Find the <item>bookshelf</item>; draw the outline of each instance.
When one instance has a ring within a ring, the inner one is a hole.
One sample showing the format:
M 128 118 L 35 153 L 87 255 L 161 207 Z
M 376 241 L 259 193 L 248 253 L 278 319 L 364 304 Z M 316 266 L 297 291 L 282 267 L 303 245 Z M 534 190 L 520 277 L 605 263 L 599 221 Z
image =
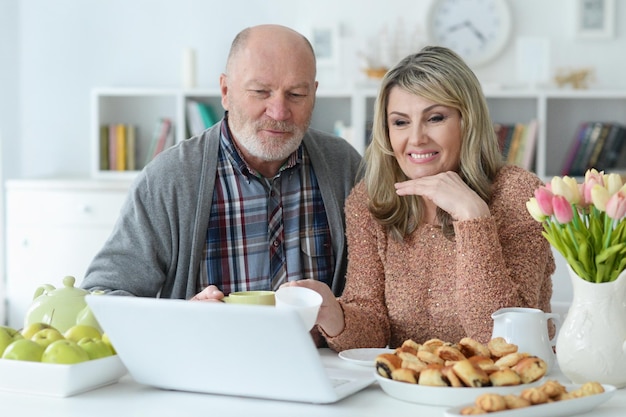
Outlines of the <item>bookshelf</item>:
M 571 142 L 575 139 L 580 123 L 587 121 L 597 121 L 626 123 L 626 90 L 558 90 L 486 89 L 485 92 L 493 121 L 508 124 L 538 122 L 533 169 L 544 180 L 561 173 Z M 101 125 L 118 123 L 133 124 L 136 128 L 137 154 L 140 161 L 136 169 L 141 169 L 152 138 L 155 124 L 160 117 L 171 118 L 174 128 L 174 143 L 179 142 L 189 137 L 187 101 L 193 100 L 205 103 L 212 108 L 218 120 L 223 116 L 219 89 L 150 89 L 128 88 L 99 88 L 92 91 L 92 173 L 94 177 L 118 179 L 134 177 L 138 171 L 113 171 L 100 169 L 99 135 Z M 369 85 L 344 89 L 318 90 L 311 126 L 327 132 L 334 132 L 337 121 L 351 128 L 352 143 L 359 152 L 363 153 L 367 142 L 366 133 L 372 117 L 377 90 L 376 85 Z

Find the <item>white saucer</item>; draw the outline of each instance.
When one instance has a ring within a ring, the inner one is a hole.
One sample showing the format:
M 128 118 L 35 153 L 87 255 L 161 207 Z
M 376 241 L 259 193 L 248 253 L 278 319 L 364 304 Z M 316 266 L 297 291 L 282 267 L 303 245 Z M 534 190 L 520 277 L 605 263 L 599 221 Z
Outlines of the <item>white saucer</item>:
M 345 350 L 339 353 L 338 356 L 343 359 L 347 361 L 358 365 L 371 367 L 375 366 L 375 359 L 379 354 L 388 353 L 393 353 L 396 349 L 384 348 L 361 348 L 357 349 L 353 349 Z

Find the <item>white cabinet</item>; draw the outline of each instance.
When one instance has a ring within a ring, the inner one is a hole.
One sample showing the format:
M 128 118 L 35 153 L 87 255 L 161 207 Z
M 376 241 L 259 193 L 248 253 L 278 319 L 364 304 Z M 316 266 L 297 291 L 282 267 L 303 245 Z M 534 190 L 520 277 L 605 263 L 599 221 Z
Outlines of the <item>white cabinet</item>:
M 508 123 L 528 123 L 535 118 L 539 122 L 534 169 L 537 174 L 544 179 L 560 174 L 570 145 L 580 124 L 589 121 L 598 121 L 626 123 L 626 91 L 592 90 L 500 90 L 485 90 L 493 122 Z M 204 90 L 101 88 L 93 91 L 93 119 L 92 124 L 93 174 L 97 177 L 122 178 L 135 176 L 137 171 L 104 171 L 99 169 L 99 129 L 101 125 L 119 123 L 134 124 L 137 128 L 137 154 L 144 157 L 152 139 L 155 122 L 161 117 L 171 118 L 174 122 L 176 143 L 188 137 L 187 102 L 193 100 L 204 102 L 212 107 L 218 119 L 222 116 L 222 110 L 219 90 Z M 363 154 L 367 140 L 367 126 L 371 125 L 377 87 L 371 86 L 332 90 L 318 90 L 311 126 L 324 131 L 333 132 L 337 120 L 352 128 L 352 144 Z
M 79 285 L 91 260 L 107 239 L 117 218 L 129 186 L 128 181 L 116 181 L 44 179 L 40 180 L 11 180 L 6 182 L 6 291 L 8 324 L 16 328 L 22 327 L 25 314 L 32 300 L 37 287 L 45 283 L 58 287 L 62 285 L 62 278 L 67 275 L 74 275 Z

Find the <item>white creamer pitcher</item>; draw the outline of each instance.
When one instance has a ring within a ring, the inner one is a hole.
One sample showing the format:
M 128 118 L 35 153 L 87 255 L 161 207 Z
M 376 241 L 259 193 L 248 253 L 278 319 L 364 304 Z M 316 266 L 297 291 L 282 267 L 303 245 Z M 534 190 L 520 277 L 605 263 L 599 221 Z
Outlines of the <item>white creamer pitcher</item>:
M 552 313 L 546 313 L 541 310 L 532 308 L 511 307 L 497 310 L 491 316 L 494 321 L 493 328 L 492 338 L 499 337 L 503 337 L 508 343 L 512 343 L 518 346 L 518 352 L 525 352 L 538 357 L 546 361 L 549 373 L 556 362 L 556 359 L 553 348 L 556 342 L 556 335 L 560 326 L 560 319 L 558 314 Z M 555 337 L 549 339 L 548 328 L 548 319 L 552 319 L 556 327 Z

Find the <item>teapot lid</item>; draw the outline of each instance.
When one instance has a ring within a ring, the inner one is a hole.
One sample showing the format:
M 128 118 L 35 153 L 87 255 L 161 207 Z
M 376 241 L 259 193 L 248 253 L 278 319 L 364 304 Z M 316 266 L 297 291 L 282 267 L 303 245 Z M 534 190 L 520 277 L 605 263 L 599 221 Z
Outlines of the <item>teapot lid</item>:
M 75 282 L 76 280 L 74 276 L 65 276 L 62 281 L 64 287 L 52 290 L 47 294 L 50 296 L 73 297 L 82 297 L 89 293 L 89 291 L 80 288 L 74 287 Z

